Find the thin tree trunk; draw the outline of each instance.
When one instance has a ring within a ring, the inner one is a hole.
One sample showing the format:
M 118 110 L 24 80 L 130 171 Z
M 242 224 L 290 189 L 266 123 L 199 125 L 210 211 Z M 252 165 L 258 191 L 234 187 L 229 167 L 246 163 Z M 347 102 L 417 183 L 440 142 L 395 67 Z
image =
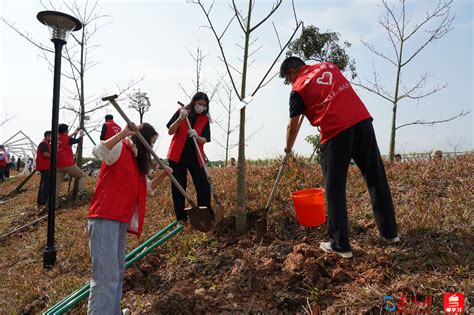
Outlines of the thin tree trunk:
M 401 69 L 402 65 L 401 61 L 402 61 L 403 46 L 404 42 L 402 41 L 400 45 L 397 73 L 395 91 L 393 102 L 392 113 L 392 121 L 391 132 L 389 152 L 389 158 L 391 162 L 394 162 L 395 150 L 396 128 L 396 117 L 398 101 L 400 82 Z
M 85 66 L 84 53 L 85 29 L 83 28 L 82 32 L 81 47 L 80 82 L 81 87 L 79 96 L 80 98 L 80 107 L 79 128 L 84 129 L 85 106 L 84 87 L 84 70 Z M 76 164 L 79 168 L 82 166 L 83 154 L 83 140 L 78 143 L 76 154 Z M 73 199 L 77 197 L 79 186 L 79 182 L 76 178 L 74 181 L 73 194 L 72 193 Z
M 243 234 L 246 230 L 247 220 L 246 197 L 246 169 L 245 146 L 245 123 L 246 119 L 245 117 L 246 111 L 245 106 L 240 112 L 239 140 L 238 153 L 237 187 L 237 200 L 236 223 L 236 232 L 239 234 Z M 249 0 L 248 12 L 245 36 L 245 40 L 243 60 L 242 78 L 241 87 L 241 99 L 245 99 L 246 87 L 247 66 L 248 60 L 248 54 L 250 34 L 250 28 L 252 4 L 252 0 Z
M 225 159 L 225 166 L 227 166 L 228 160 L 229 147 L 230 131 L 231 112 L 230 110 L 232 108 L 230 107 L 231 105 L 229 100 L 229 106 L 227 126 L 226 138 L 226 142 Z

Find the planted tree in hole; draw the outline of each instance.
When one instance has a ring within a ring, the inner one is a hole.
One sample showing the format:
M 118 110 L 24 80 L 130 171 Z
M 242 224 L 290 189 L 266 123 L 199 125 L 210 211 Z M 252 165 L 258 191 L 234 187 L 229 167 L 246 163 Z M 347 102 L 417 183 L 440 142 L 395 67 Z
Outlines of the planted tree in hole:
M 267 78 L 274 66 L 289 44 L 302 24 L 302 22 L 297 20 L 293 0 L 292 2 L 295 19 L 295 29 L 286 44 L 282 45 L 274 23 L 273 26 L 279 46 L 278 53 L 265 74 L 253 92 L 248 93 L 247 84 L 247 78 L 249 67 L 251 60 L 249 60 L 262 46 L 259 47 L 252 51 L 252 47 L 257 40 L 251 40 L 251 36 L 267 22 L 274 14 L 282 4 L 282 0 L 276 0 L 267 14 L 263 18 L 252 23 L 254 8 L 256 0 L 249 0 L 247 4 L 246 13 L 242 13 L 242 10 L 238 8 L 234 0 L 230 4 L 232 15 L 228 22 L 222 31 L 218 31 L 211 17 L 211 13 L 214 1 L 207 8 L 201 0 L 194 0 L 193 3 L 198 5 L 206 18 L 208 24 L 207 26 L 211 31 L 218 45 L 220 53 L 220 58 L 224 64 L 231 83 L 235 93 L 241 102 L 248 95 L 253 97 L 256 93 L 278 74 L 277 72 L 267 80 Z M 238 154 L 236 218 L 236 229 L 238 233 L 242 233 L 246 231 L 246 222 L 247 216 L 246 201 L 247 197 L 246 180 L 245 133 L 246 111 L 244 106 L 240 111 L 239 137 Z M 235 20 L 241 31 L 244 44 L 238 45 L 243 50 L 241 61 L 241 70 L 231 64 L 223 44 L 225 34 Z M 240 90 L 237 86 L 237 77 L 240 77 Z

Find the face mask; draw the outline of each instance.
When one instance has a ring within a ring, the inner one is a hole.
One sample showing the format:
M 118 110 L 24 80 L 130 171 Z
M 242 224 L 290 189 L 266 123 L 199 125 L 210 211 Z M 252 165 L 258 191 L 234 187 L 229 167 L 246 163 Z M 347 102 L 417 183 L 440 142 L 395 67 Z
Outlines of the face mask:
M 199 105 L 195 105 L 194 109 L 195 109 L 196 114 L 200 114 L 205 111 L 206 107 Z

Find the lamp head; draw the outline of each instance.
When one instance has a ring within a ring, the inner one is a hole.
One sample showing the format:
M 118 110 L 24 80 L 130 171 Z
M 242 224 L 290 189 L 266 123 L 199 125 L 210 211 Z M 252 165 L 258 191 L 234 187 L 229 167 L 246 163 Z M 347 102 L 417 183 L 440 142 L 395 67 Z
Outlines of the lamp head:
M 42 11 L 37 14 L 38 20 L 43 24 L 48 26 L 51 35 L 51 39 L 58 39 L 67 42 L 67 38 L 70 32 L 79 30 L 83 27 L 80 21 L 74 17 L 64 13 L 55 11 Z

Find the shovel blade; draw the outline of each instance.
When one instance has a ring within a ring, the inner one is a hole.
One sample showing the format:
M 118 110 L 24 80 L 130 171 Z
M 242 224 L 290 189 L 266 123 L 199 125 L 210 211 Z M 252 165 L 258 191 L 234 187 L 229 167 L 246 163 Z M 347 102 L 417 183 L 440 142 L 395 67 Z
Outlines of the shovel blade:
M 208 207 L 202 206 L 198 208 L 186 208 L 185 211 L 187 211 L 188 217 L 191 225 L 197 230 L 203 232 L 208 232 L 212 229 L 212 224 L 210 212 Z
M 222 221 L 224 217 L 224 212 L 223 208 L 219 205 L 215 205 L 213 209 L 214 210 L 215 218 L 215 224 L 217 225 L 222 222 Z
M 267 231 L 267 222 L 266 217 L 262 217 L 264 218 L 261 218 L 256 221 L 255 222 L 256 238 L 258 242 L 262 241 Z

